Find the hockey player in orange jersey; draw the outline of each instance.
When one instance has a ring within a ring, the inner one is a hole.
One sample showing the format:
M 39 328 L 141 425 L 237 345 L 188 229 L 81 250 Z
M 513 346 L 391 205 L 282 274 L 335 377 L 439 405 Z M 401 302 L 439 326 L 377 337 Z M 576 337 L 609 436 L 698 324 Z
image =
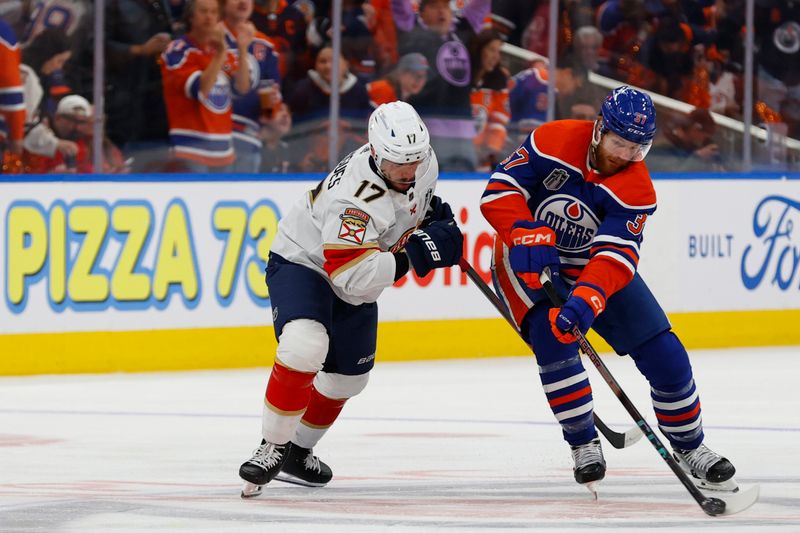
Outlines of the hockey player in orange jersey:
M 672 330 L 668 319 L 636 270 L 646 221 L 656 211 L 656 194 L 644 160 L 655 134 L 655 110 L 649 95 L 624 85 L 612 91 L 602 103 L 601 112 L 595 121 L 559 120 L 537 127 L 515 152 L 497 166 L 482 197 L 481 211 L 499 235 L 494 248 L 495 284 L 537 357 L 540 378 L 550 406 L 571 449 L 574 462 L 574 477 L 579 484 L 590 484 L 605 478 L 606 464 L 593 422 L 592 390 L 571 331 L 576 324 L 583 333 L 592 327 L 620 354 L 629 354 L 650 385 L 652 401 L 660 428 L 672 446 L 676 460 L 702 487 L 719 490 L 735 490 L 734 468 L 731 462 L 704 445 L 700 402 L 686 350 Z M 552 271 L 554 284 L 568 295 L 562 307 L 554 308 L 542 289 L 540 275 L 546 266 Z

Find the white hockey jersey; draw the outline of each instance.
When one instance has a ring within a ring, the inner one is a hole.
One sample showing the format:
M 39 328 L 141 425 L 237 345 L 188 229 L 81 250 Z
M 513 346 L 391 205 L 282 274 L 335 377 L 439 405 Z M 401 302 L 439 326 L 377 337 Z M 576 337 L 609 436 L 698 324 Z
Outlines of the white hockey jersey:
M 300 199 L 281 220 L 270 250 L 286 259 L 317 271 L 329 281 L 335 294 L 344 301 L 353 305 L 376 301 L 383 290 L 393 284 L 397 263 L 391 252 L 399 252 L 404 248 L 410 234 L 418 228 L 433 197 L 438 176 L 438 163 L 434 153 L 417 168 L 415 185 L 404 194 L 391 190 L 370 165 L 370 146 L 367 144 L 346 156 L 318 186 Z

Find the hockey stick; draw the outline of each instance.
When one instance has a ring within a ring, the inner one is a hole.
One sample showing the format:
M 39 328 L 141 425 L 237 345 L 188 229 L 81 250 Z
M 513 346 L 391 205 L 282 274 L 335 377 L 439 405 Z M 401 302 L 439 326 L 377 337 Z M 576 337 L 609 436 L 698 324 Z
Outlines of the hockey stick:
M 654 447 L 705 513 L 711 516 L 716 516 L 726 512 L 726 501 L 719 498 L 707 497 L 699 490 L 668 451 L 641 414 L 636 408 L 596 352 L 576 325 L 570 331 L 576 338 L 581 351 L 590 359 L 600 374 L 634 420 L 648 440 Z M 552 283 L 549 268 L 545 268 L 544 272 L 540 275 L 540 279 L 547 294 L 554 306 L 562 306 L 563 302 Z M 729 509 L 727 515 L 744 509 Z M 753 497 L 751 504 L 755 501 Z
M 459 266 L 475 285 L 493 305 L 495 308 L 526 344 L 530 346 L 522 335 L 513 318 L 508 311 L 499 298 L 483 280 L 466 259 L 462 257 L 459 262 Z M 623 433 L 619 433 L 609 428 L 600 418 L 595 412 L 594 419 L 595 425 L 613 447 L 620 449 L 630 446 L 639 440 L 644 435 L 636 426 Z

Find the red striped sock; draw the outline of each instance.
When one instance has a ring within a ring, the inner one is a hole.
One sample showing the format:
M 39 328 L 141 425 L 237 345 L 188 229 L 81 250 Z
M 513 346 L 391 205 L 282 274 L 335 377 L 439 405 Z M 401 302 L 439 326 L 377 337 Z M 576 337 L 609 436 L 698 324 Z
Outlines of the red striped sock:
M 305 409 L 308 405 L 312 389 L 312 383 L 315 376 L 314 372 L 301 372 L 285 367 L 276 361 L 271 372 L 266 392 L 266 403 L 274 409 L 287 414 L 298 413 Z
M 301 422 L 307 426 L 318 428 L 327 428 L 331 426 L 337 418 L 346 403 L 347 399 L 332 399 L 325 396 L 320 393 L 312 385 L 311 397 L 306 411 Z

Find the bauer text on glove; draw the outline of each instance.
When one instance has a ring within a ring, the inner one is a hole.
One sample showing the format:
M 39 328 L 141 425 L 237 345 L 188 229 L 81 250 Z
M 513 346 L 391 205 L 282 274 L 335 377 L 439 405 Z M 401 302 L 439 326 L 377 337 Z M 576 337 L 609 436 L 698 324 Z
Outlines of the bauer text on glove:
M 462 255 L 463 245 L 463 235 L 455 224 L 444 221 L 434 221 L 425 228 L 416 230 L 408 239 L 405 249 L 414 270 L 418 276 L 425 276 L 432 270 L 436 268 L 449 267 L 457 264 Z

